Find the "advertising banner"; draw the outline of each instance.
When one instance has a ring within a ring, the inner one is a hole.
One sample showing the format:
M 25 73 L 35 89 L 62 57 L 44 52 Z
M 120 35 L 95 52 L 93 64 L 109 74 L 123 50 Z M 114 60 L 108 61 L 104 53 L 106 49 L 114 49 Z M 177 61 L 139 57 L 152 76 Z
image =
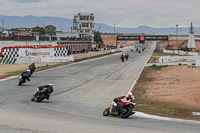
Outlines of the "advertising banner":
M 54 49 L 52 48 L 43 48 L 39 49 L 25 48 L 20 48 L 19 51 L 19 56 L 25 56 L 29 57 L 33 56 L 35 57 L 42 56 L 40 57 L 48 56 L 46 57 L 50 56 L 54 56 Z
M 16 46 L 14 47 L 3 47 L 1 51 L 1 56 L 4 57 L 8 58 L 25 57 L 51 57 L 55 56 L 56 57 L 67 56 L 68 52 L 67 48 L 63 46 L 53 46 L 51 47 L 43 46 L 35 48 L 35 47 L 28 46 L 24 47 Z
M 140 40 L 138 41 L 143 42 L 144 41 L 145 43 L 145 40 L 152 41 L 158 40 L 162 40 L 167 41 L 168 40 L 168 36 L 164 35 L 154 35 L 150 36 L 146 35 L 144 36 L 117 36 L 117 40 L 128 40 L 126 41 L 130 40 L 128 41 L 133 40 Z

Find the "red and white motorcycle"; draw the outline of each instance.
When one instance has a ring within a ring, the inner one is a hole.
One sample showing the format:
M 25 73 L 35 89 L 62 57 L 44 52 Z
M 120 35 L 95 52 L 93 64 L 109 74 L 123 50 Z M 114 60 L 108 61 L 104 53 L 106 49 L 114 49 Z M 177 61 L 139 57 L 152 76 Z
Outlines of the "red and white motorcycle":
M 132 99 L 129 101 L 124 101 L 120 100 L 122 99 L 126 96 L 118 97 L 120 98 L 115 98 L 110 105 L 110 106 L 103 111 L 103 116 L 113 115 L 114 116 L 120 116 L 122 118 L 127 118 L 132 115 L 136 113 L 133 111 L 133 107 L 134 108 L 136 104 L 133 96 L 130 97 L 129 93 L 128 96 L 125 97 L 128 99 Z

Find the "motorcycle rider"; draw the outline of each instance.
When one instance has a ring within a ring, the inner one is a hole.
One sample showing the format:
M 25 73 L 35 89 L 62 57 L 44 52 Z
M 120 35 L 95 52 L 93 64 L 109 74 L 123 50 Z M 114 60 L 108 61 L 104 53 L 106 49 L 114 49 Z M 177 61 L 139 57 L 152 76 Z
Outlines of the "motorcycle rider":
M 29 76 L 27 73 L 27 71 L 23 72 L 22 71 L 21 75 L 26 81 L 26 78 L 29 82 L 30 81 Z
M 123 63 L 124 61 L 124 54 L 120 54 L 122 55 L 120 56 Z
M 127 53 L 125 53 L 125 57 L 127 61 L 128 60 L 129 54 Z
M 31 71 L 31 75 L 32 73 L 33 72 L 34 72 L 36 68 L 35 67 L 35 63 L 34 62 L 30 65 L 29 65 L 28 69 L 32 70 Z
M 53 83 L 50 82 L 48 85 L 43 86 L 39 86 L 38 88 L 41 92 L 41 90 L 46 90 L 47 94 L 46 97 L 47 101 L 49 99 L 50 95 L 54 90 L 53 89 Z M 30 100 L 33 101 L 35 100 L 35 94 L 34 94 L 32 99 Z
M 31 76 L 31 70 L 29 69 L 27 69 L 26 72 L 27 73 L 30 78 Z
M 116 108 L 122 108 L 123 106 L 122 99 L 123 99 L 127 98 L 125 99 L 129 102 L 135 103 L 135 99 L 132 93 L 133 92 L 128 92 L 127 95 L 115 98 L 114 98 L 113 102 L 114 102 L 112 109 L 113 113 L 114 112 Z

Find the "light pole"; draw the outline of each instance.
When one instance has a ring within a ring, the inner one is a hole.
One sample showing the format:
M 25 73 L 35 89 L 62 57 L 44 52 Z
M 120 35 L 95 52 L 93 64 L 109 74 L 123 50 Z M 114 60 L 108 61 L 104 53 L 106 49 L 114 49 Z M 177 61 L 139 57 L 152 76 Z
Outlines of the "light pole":
M 3 29 L 4 32 L 4 24 L 5 20 L 1 20 Z
M 176 45 L 178 49 L 178 23 L 176 26 Z
M 115 23 L 114 26 L 114 43 L 116 43 L 115 30 Z M 117 44 L 115 44 L 116 46 L 117 49 Z

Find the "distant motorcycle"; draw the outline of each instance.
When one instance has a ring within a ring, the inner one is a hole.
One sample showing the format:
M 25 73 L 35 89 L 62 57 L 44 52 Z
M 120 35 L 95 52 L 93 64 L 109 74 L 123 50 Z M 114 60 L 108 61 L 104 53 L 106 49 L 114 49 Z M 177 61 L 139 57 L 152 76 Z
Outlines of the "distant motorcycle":
M 127 52 L 125 55 L 125 59 L 128 60 L 129 56 L 129 54 Z
M 124 56 L 123 53 L 120 57 L 122 62 L 124 62 Z
M 27 73 L 28 72 L 23 72 L 19 78 L 19 86 L 26 82 L 26 78 L 29 82 L 30 81 L 29 76 Z
M 122 118 L 127 118 L 135 113 L 136 112 L 134 112 L 131 110 L 135 107 L 136 103 L 122 101 L 122 105 L 124 106 L 120 107 L 116 106 L 117 107 L 113 108 L 114 106 L 112 105 L 117 104 L 113 101 L 108 108 L 106 108 L 103 112 L 103 116 L 113 115 L 114 116 L 120 116 Z

